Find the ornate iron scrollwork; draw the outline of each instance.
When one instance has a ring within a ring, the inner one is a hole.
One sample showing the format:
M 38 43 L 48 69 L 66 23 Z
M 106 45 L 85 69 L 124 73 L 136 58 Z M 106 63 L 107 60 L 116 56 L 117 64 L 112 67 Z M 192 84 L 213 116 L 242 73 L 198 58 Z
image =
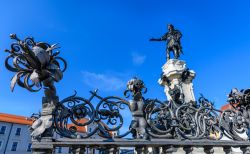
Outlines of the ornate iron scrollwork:
M 42 82 L 45 81 L 44 86 L 54 88 L 51 84 L 46 84 L 48 80 L 52 80 L 57 82 L 61 80 L 63 75 L 62 73 L 66 70 L 67 66 L 66 61 L 62 58 L 58 56 L 60 52 L 58 51 L 54 52 L 52 51 L 58 48 L 56 44 L 50 45 L 48 43 L 40 42 L 35 42 L 32 37 L 28 37 L 21 41 L 15 34 L 11 34 L 9 38 L 16 40 L 17 42 L 11 44 L 11 50 L 6 49 L 5 51 L 11 54 L 5 59 L 5 65 L 8 70 L 16 73 L 12 79 L 11 84 L 11 90 L 13 91 L 16 84 L 32 92 L 36 92 L 40 90 L 42 86 Z
M 129 104 L 127 101 L 121 98 L 113 96 L 103 98 L 97 94 L 97 90 L 89 93 L 93 94 L 89 99 L 85 99 L 81 97 L 76 96 L 76 93 L 72 96 L 66 98 L 59 102 L 58 106 L 57 106 L 54 114 L 55 124 L 56 129 L 59 134 L 65 137 L 74 138 L 78 137 L 79 138 L 87 138 L 95 134 L 97 134 L 105 138 L 118 138 L 126 136 L 130 131 L 123 134 L 119 134 L 113 133 L 120 129 L 123 125 L 124 120 L 119 110 L 124 110 Z M 88 125 L 93 125 L 93 129 L 85 134 L 78 133 L 79 129 Z M 99 101 L 95 108 L 91 102 L 93 98 L 97 98 Z
M 228 109 L 222 112 L 220 119 L 220 123 L 221 129 L 223 129 L 225 135 L 231 139 L 238 140 L 242 140 L 242 138 L 239 134 L 246 132 L 249 138 L 250 134 L 249 136 L 250 112 L 250 89 L 249 89 L 238 91 L 238 89 L 234 88 L 234 90 L 233 88 L 228 96 L 228 101 L 233 109 Z
M 166 76 L 162 75 L 162 80 L 169 86 L 168 93 L 172 99 L 163 102 L 156 99 L 145 99 L 142 95 L 148 91 L 142 80 L 135 78 L 128 81 L 127 88 L 124 93 L 125 97 L 129 99 L 131 93 L 131 99 L 127 100 L 116 96 L 102 97 L 95 91 L 91 91 L 91 96 L 87 99 L 80 97 L 75 94 L 64 99 L 59 102 L 54 85 L 54 81 L 58 82 L 63 78 L 63 72 L 67 69 L 67 64 L 65 60 L 58 56 L 60 52 L 53 52 L 58 46 L 42 42 L 35 42 L 33 38 L 29 37 L 21 41 L 15 34 L 9 36 L 17 42 L 11 44 L 11 49 L 5 51 L 11 54 L 6 58 L 5 63 L 6 68 L 11 71 L 16 73 L 12 79 L 11 84 L 11 90 L 13 90 L 16 84 L 32 92 L 39 91 L 44 85 L 45 89 L 45 96 L 43 99 L 43 110 L 32 126 L 32 137 L 45 136 L 52 136 L 53 132 L 53 128 L 56 132 L 64 137 L 73 138 L 88 138 L 96 134 L 104 138 L 122 138 L 130 134 L 136 139 L 168 138 L 191 139 L 189 140 L 202 139 L 218 140 L 225 136 L 234 140 L 247 140 L 239 135 L 245 133 L 250 134 L 250 89 L 238 91 L 237 89 L 233 89 L 229 95 L 228 100 L 232 108 L 222 111 L 215 108 L 213 104 L 202 95 L 196 103 L 193 98 L 185 102 L 185 96 L 182 90 L 179 86 L 179 82 L 170 87 L 170 81 Z M 192 80 L 195 74 L 193 71 L 187 69 L 179 75 L 182 83 Z M 126 122 L 129 126 L 127 130 L 121 134 L 119 132 L 124 125 L 126 120 L 122 114 L 122 111 L 130 111 L 133 120 Z M 94 129 L 85 133 L 78 133 L 90 126 Z M 92 102 L 94 98 L 99 101 L 96 103 Z M 185 64 L 182 62 L 180 66 Z
M 245 98 L 245 102 L 237 103 L 237 107 L 235 107 L 235 100 L 240 98 L 234 96 L 229 99 L 234 106 L 235 109 L 222 111 L 214 108 L 214 104 L 208 100 L 202 95 L 201 96 L 196 103 L 192 102 L 180 104 L 173 101 L 168 101 L 162 102 L 156 99 L 144 99 L 142 95 L 142 91 L 145 87 L 143 81 L 136 78 L 129 80 L 125 94 L 125 96 L 129 97 L 128 92 L 132 92 L 133 99 L 129 101 L 118 97 L 112 96 L 103 98 L 98 95 L 97 91 L 91 92 L 92 96 L 88 99 L 81 98 L 74 95 L 62 100 L 55 111 L 55 125 L 58 133 L 66 137 L 74 138 L 78 137 L 82 138 L 86 138 L 90 137 L 96 133 L 102 137 L 107 138 L 121 138 L 131 133 L 134 138 L 142 138 L 146 139 L 153 138 L 172 138 L 189 139 L 193 140 L 198 139 L 204 139 L 217 140 L 221 139 L 224 135 L 235 140 L 244 140 L 238 134 L 249 130 L 247 130 L 249 124 L 247 119 L 246 121 L 246 106 L 249 96 L 249 90 L 240 99 Z M 123 134 L 112 134 L 112 132 L 118 132 L 123 125 L 125 120 L 121 114 L 120 110 L 125 110 L 125 107 L 130 110 L 133 119 L 130 123 L 129 129 Z M 91 124 L 95 125 L 93 131 L 85 134 L 85 135 L 77 133 L 77 129 Z M 91 102 L 91 100 L 95 97 L 100 100 L 95 108 Z M 70 119 L 71 123 L 68 122 Z

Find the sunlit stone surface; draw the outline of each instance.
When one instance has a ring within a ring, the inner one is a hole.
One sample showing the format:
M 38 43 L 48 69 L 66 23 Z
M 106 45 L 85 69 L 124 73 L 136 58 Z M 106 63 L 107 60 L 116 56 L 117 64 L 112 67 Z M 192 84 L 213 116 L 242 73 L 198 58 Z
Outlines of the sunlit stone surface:
M 165 87 L 165 93 L 168 99 L 168 100 L 172 100 L 172 98 L 169 93 L 169 90 L 174 88 L 176 85 L 180 90 L 182 94 L 183 92 L 184 97 L 183 96 L 179 96 L 184 98 L 179 98 L 181 99 L 184 99 L 184 102 L 194 102 L 195 100 L 193 89 L 193 85 L 192 80 L 193 80 L 195 76 L 195 72 L 193 70 L 189 70 L 187 69 L 185 61 L 174 59 L 170 59 L 163 65 L 162 69 L 163 75 L 162 73 L 162 78 L 159 79 L 159 84 Z M 186 77 L 188 78 L 183 78 L 183 73 L 186 71 L 190 72 L 188 73 L 190 74 Z M 168 80 L 169 81 L 165 81 L 164 78 Z

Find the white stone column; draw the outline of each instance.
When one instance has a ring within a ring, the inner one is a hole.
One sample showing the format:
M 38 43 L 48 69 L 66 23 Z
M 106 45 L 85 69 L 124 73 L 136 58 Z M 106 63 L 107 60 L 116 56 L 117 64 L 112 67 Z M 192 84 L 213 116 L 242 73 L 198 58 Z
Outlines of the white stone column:
M 195 72 L 193 70 L 189 70 L 186 66 L 186 62 L 181 60 L 175 59 L 170 59 L 163 65 L 162 70 L 163 73 L 161 77 L 158 81 L 159 84 L 165 87 L 164 91 L 168 99 L 169 100 L 173 100 L 169 92 L 172 89 L 176 86 L 180 91 L 182 95 L 181 95 L 179 99 L 182 100 L 184 100 L 184 102 L 194 102 L 195 100 L 193 89 L 193 85 L 192 80 L 193 80 L 195 76 Z

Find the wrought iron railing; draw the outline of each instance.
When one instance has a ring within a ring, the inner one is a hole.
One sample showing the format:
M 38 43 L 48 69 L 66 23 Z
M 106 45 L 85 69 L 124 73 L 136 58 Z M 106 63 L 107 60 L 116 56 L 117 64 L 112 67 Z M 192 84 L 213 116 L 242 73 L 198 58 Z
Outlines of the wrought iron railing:
M 56 89 L 54 85 L 54 81 L 60 81 L 67 66 L 66 60 L 58 56 L 60 52 L 53 52 L 56 46 L 41 42 L 35 42 L 33 38 L 19 39 L 14 34 L 10 36 L 17 41 L 11 45 L 11 49 L 6 51 L 10 53 L 5 62 L 6 68 L 11 71 L 16 73 L 12 79 L 11 84 L 12 91 L 16 84 L 32 92 L 37 92 L 43 87 L 45 88 L 43 102 L 43 109 L 40 116 L 34 123 L 31 128 L 33 140 L 33 153 L 51 153 L 54 147 L 70 147 L 84 151 L 84 148 L 100 146 L 110 153 L 116 153 L 118 147 L 135 147 L 136 153 L 147 153 L 148 146 L 154 149 L 161 148 L 163 153 L 171 153 L 175 147 L 183 147 L 186 153 L 190 153 L 193 147 L 204 147 L 205 153 L 213 153 L 213 147 L 223 147 L 226 153 L 230 152 L 231 147 L 240 147 L 244 153 L 248 153 L 247 148 L 249 144 L 248 138 L 241 135 L 249 133 L 250 115 L 250 90 L 239 91 L 234 88 L 229 95 L 228 100 L 232 108 L 223 111 L 216 109 L 212 103 L 202 96 L 196 101 L 185 102 L 184 99 L 178 99 L 181 94 L 177 87 L 168 91 L 172 98 L 177 98 L 167 101 L 162 101 L 155 99 L 144 98 L 143 95 L 147 90 L 142 80 L 134 78 L 127 82 L 127 88 L 124 94 L 125 98 L 113 96 L 105 97 L 101 97 L 97 91 L 90 91 L 91 96 L 88 99 L 80 97 L 75 94 L 60 101 L 56 94 Z M 122 111 L 126 111 L 131 114 L 132 120 L 126 122 L 129 126 L 125 132 L 121 133 L 120 129 L 124 127 L 126 120 L 122 114 Z M 78 129 L 89 125 L 93 128 L 91 132 L 79 133 Z M 62 139 L 56 139 L 52 137 L 55 132 L 64 138 Z M 99 135 L 101 139 L 90 139 L 94 135 Z M 232 140 L 227 141 L 221 140 L 224 136 Z M 96 104 L 92 102 L 94 98 L 100 101 Z
M 197 103 L 194 102 L 190 103 L 170 101 L 162 102 L 156 99 L 146 99 L 142 97 L 142 93 L 141 91 L 144 86 L 143 82 L 136 78 L 129 81 L 126 92 L 131 92 L 133 97 L 130 101 L 119 97 L 111 96 L 103 98 L 97 94 L 97 91 L 91 93 L 90 99 L 86 99 L 74 95 L 60 101 L 55 110 L 54 117 L 56 129 L 60 135 L 70 138 L 77 138 L 78 134 L 82 138 L 87 138 L 96 133 L 105 138 L 122 138 L 131 133 L 133 138 L 137 139 L 141 138 L 145 139 L 160 138 L 169 138 L 196 140 L 202 139 L 219 140 L 224 136 L 234 140 L 242 141 L 247 139 L 240 136 L 239 134 L 248 132 L 248 116 L 248 101 L 250 94 L 248 89 L 242 96 L 241 101 L 237 101 L 239 95 L 230 94 L 230 102 L 233 108 L 222 111 L 215 108 L 212 103 L 202 96 L 199 98 Z M 129 109 L 133 118 L 131 122 L 128 131 L 123 134 L 112 135 L 111 131 L 118 131 L 123 126 L 124 120 L 120 110 Z M 95 122 L 96 127 L 92 132 L 83 136 L 77 133 L 77 126 L 82 127 L 86 126 Z M 94 97 L 98 98 L 99 102 L 95 108 L 91 102 Z M 69 127 L 66 125 L 72 123 L 76 126 Z M 80 119 L 89 119 L 83 122 L 82 124 Z M 238 102 L 236 107 L 234 106 L 235 102 Z

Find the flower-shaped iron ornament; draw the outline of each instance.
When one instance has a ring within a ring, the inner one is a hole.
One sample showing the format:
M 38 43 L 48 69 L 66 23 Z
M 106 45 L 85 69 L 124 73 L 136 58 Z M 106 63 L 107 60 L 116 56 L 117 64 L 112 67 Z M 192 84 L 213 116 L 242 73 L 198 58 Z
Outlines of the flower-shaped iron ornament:
M 28 37 L 21 41 L 15 34 L 11 34 L 9 38 L 16 40 L 16 42 L 12 43 L 10 50 L 6 49 L 5 51 L 11 54 L 6 58 L 5 63 L 6 68 L 11 71 L 16 73 L 11 81 L 11 91 L 13 91 L 16 84 L 32 92 L 36 92 L 40 90 L 43 86 L 48 87 L 55 90 L 53 84 L 45 84 L 55 81 L 57 82 L 61 80 L 63 76 L 63 72 L 67 69 L 67 65 L 66 61 L 62 58 L 58 56 L 60 52 L 59 51 L 53 52 L 54 50 L 58 48 L 56 44 L 51 45 L 47 43 L 43 42 L 35 42 L 32 37 Z

